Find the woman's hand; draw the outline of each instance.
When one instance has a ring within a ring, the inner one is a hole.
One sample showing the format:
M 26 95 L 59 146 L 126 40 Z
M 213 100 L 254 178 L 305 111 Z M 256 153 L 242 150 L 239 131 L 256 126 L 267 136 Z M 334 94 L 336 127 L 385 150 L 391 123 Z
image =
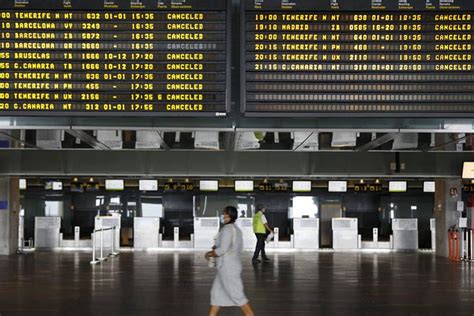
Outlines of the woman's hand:
M 217 257 L 216 252 L 215 254 L 214 250 L 207 252 L 205 256 L 208 261 L 210 257 Z

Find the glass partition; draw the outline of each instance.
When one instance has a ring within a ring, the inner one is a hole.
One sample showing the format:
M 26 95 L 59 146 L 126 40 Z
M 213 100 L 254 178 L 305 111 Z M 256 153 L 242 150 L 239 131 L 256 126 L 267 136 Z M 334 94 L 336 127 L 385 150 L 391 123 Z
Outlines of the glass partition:
M 63 217 L 64 211 L 64 205 L 63 201 L 45 201 L 45 216 L 47 217 L 52 216 L 59 217 Z
M 222 214 L 222 210 L 227 206 L 235 206 L 238 211 L 239 217 L 252 217 L 254 214 L 254 206 L 255 200 L 253 196 L 241 195 L 236 196 L 234 195 L 195 195 L 194 210 L 194 217 L 218 217 Z
M 318 207 L 319 202 L 317 197 L 307 196 L 294 196 L 289 203 L 291 203 L 288 215 L 289 218 L 319 218 L 319 205 Z

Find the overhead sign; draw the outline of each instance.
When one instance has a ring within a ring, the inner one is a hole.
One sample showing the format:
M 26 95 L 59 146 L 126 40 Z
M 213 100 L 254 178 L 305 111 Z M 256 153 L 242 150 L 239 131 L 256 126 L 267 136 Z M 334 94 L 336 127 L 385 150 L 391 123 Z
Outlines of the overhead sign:
M 347 190 L 347 181 L 328 181 L 328 191 L 331 192 L 346 192 Z
M 389 192 L 406 192 L 407 190 L 407 182 L 405 181 L 389 181 Z
M 433 192 L 434 194 L 435 190 L 435 182 L 433 181 L 424 181 L 423 184 L 423 192 Z
M 45 190 L 49 190 L 60 191 L 63 189 L 63 185 L 61 181 L 53 181 L 49 180 L 45 182 L 44 187 Z
M 292 188 L 293 192 L 311 192 L 311 181 L 293 181 L 292 184 Z
M 214 192 L 218 191 L 218 181 L 216 180 L 200 180 L 199 183 L 199 187 L 200 191 L 209 191 Z
M 378 192 L 382 191 L 382 185 L 379 183 L 368 184 L 366 183 L 361 183 L 357 184 L 354 184 L 354 188 L 353 186 L 354 191 L 359 192 Z
M 464 161 L 463 166 L 462 178 L 467 179 L 474 179 L 474 162 L 465 162 Z
M 100 188 L 100 184 L 97 182 L 87 182 L 86 184 L 82 186 L 83 190 L 84 188 L 86 192 L 95 192 L 99 190 Z M 81 192 L 80 189 L 76 188 L 78 187 L 75 188 L 79 190 L 77 191 L 80 192 Z
M 156 180 L 139 180 L 139 190 L 142 191 L 157 191 L 158 189 L 158 181 Z
M 276 182 L 278 183 L 274 183 L 274 189 L 275 191 L 286 192 L 288 189 L 288 183 L 284 182 Z
M 466 192 L 474 192 L 474 184 L 467 184 L 463 185 L 463 191 Z
M 61 191 L 63 188 L 63 183 L 60 181 L 53 181 L 52 184 L 52 190 L 57 191 Z
M 107 179 L 109 180 L 105 180 L 105 189 L 115 191 L 124 190 L 124 180 L 120 179 Z
M 163 190 L 166 191 L 193 191 L 194 189 L 194 185 L 191 183 L 187 182 L 183 183 L 169 182 L 170 183 L 165 183 Z
M 274 187 L 272 183 L 260 183 L 258 186 L 258 190 L 264 192 L 270 192 L 274 190 Z
M 252 192 L 254 189 L 254 182 L 250 180 L 236 180 L 234 184 L 235 186 L 235 191 L 238 192 Z

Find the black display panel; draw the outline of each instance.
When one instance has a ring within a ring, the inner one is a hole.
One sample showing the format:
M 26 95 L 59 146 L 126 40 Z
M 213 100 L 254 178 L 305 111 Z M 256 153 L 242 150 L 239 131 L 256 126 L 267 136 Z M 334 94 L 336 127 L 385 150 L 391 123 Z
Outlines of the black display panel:
M 61 0 L 0 0 L 0 115 L 78 115 L 83 116 L 116 115 L 140 116 L 147 115 L 198 116 L 203 115 L 224 116 L 229 112 L 230 96 L 230 58 L 229 51 L 230 2 L 226 0 L 111 0 L 95 1 Z
M 241 55 L 242 104 L 241 111 L 250 116 L 419 116 L 474 116 L 474 74 L 473 70 L 474 0 L 329 0 L 321 1 L 305 0 L 279 1 L 257 0 L 244 0 L 241 9 L 242 50 Z

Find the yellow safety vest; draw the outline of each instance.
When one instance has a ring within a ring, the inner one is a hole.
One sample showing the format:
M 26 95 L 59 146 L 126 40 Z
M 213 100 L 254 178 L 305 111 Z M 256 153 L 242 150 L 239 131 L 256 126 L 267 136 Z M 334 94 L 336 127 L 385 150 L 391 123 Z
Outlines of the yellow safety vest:
M 264 224 L 262 222 L 261 218 L 263 214 L 263 212 L 259 211 L 253 217 L 253 229 L 254 233 L 256 233 L 265 234 L 266 232 Z

